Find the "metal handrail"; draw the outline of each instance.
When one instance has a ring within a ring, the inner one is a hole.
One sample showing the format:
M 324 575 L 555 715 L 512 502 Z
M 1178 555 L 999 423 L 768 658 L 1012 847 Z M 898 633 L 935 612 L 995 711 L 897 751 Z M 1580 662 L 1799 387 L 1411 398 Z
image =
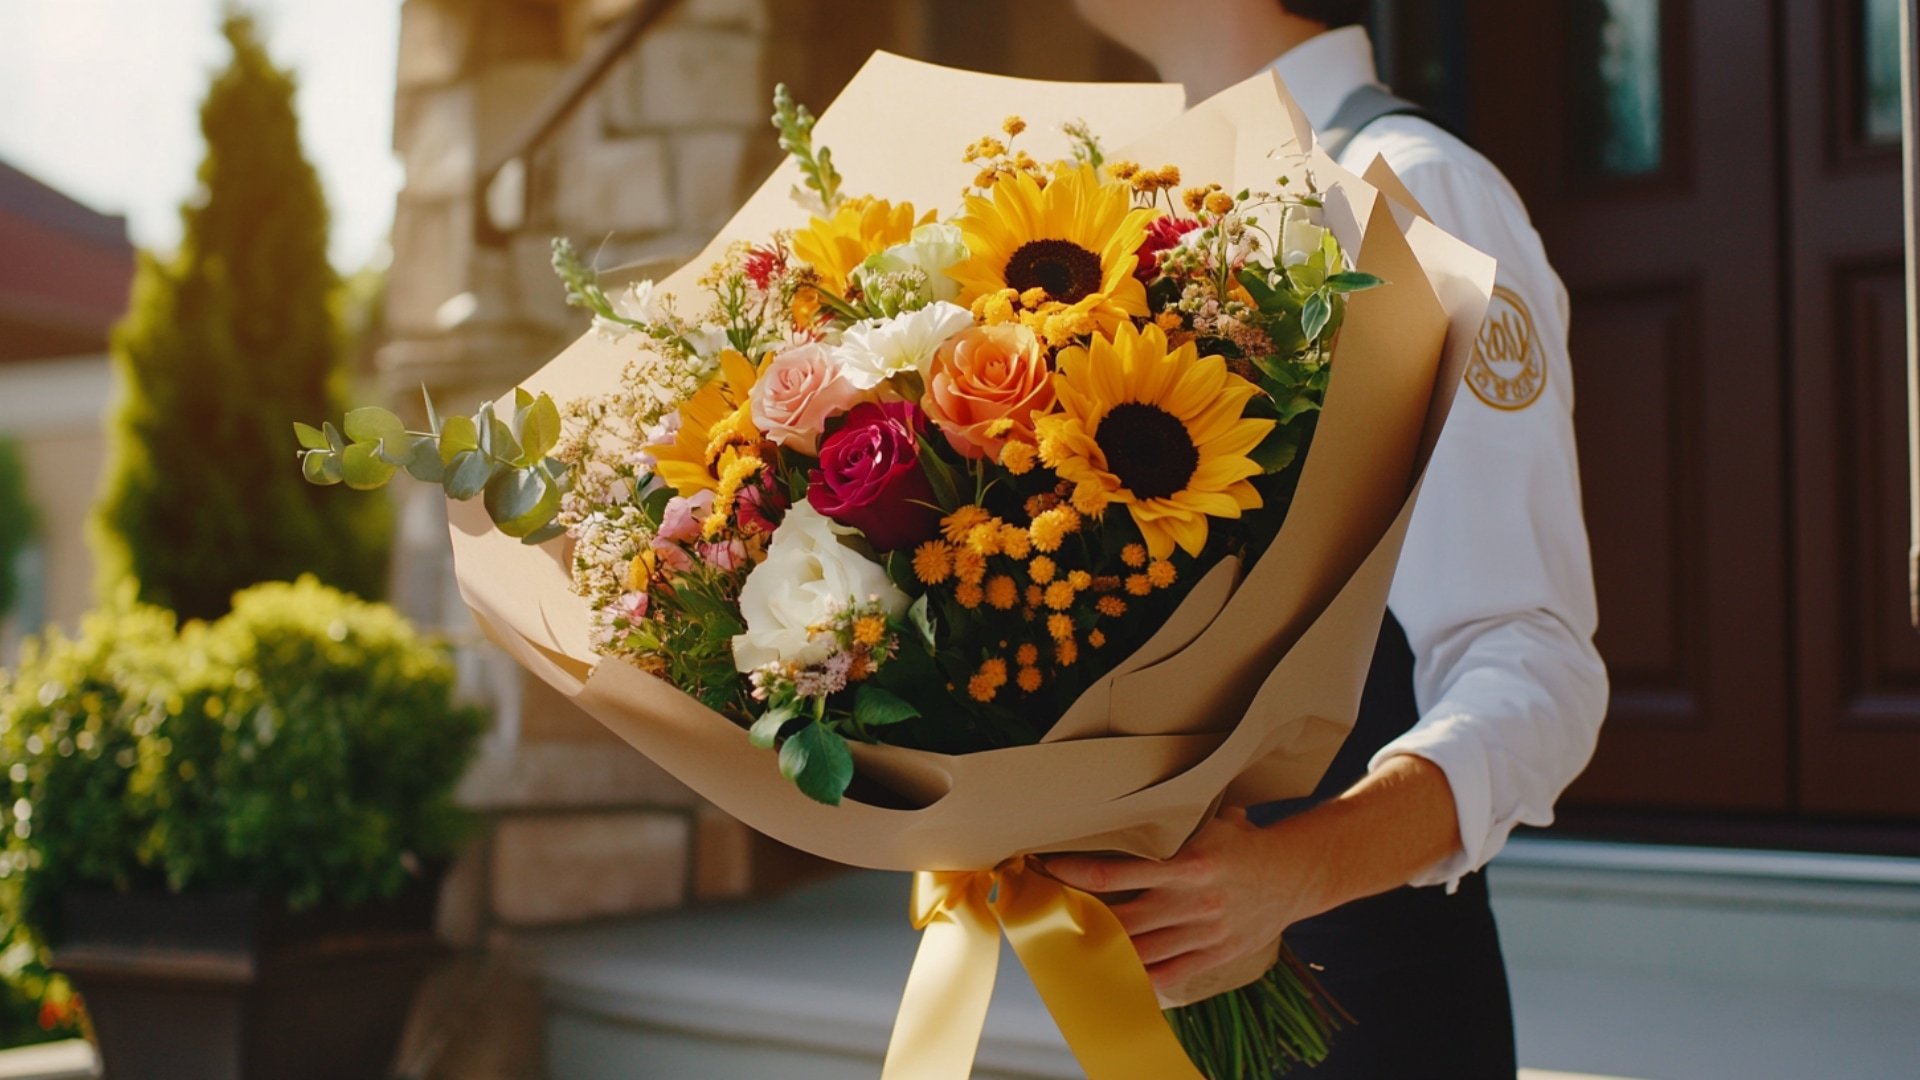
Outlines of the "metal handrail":
M 672 11 L 682 0 L 639 0 L 578 63 L 571 67 L 510 140 L 507 149 L 478 176 L 473 226 L 476 243 L 493 248 L 504 244 L 518 225 L 504 225 L 494 216 L 496 183 L 514 166 L 521 181 L 518 195 L 520 220 L 524 222 L 531 194 L 524 180 L 528 172 L 526 161 L 570 118 L 591 91 L 598 86 L 641 37 Z

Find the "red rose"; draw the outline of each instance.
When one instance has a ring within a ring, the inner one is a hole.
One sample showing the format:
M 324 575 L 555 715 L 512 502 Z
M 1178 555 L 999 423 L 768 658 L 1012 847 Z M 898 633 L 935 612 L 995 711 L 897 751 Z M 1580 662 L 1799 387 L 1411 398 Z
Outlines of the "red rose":
M 1200 222 L 1191 218 L 1182 218 L 1169 214 L 1157 218 L 1149 224 L 1145 238 L 1137 250 L 1137 264 L 1135 274 L 1143 283 L 1152 284 L 1160 275 L 1159 254 L 1176 245 L 1184 234 L 1200 226 Z
M 939 519 L 930 483 L 919 465 L 919 438 L 926 428 L 926 416 L 911 402 L 861 403 L 848 412 L 843 425 L 825 439 L 820 448 L 819 468 L 811 470 L 807 500 L 818 512 L 841 524 L 859 529 L 879 552 L 909 548 L 934 536 Z

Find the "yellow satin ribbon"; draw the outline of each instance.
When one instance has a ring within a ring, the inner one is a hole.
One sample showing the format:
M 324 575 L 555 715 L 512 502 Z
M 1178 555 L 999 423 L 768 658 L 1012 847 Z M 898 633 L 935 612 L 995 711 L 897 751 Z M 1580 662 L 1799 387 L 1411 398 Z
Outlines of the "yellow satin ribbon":
M 911 904 L 913 924 L 924 933 L 903 995 L 881 1080 L 967 1080 L 973 1065 L 997 971 L 1000 933 L 1004 932 L 1089 1080 L 1203 1080 L 1163 1017 L 1146 971 L 1117 917 L 1096 897 L 1033 871 L 1023 858 L 989 871 L 916 873 Z

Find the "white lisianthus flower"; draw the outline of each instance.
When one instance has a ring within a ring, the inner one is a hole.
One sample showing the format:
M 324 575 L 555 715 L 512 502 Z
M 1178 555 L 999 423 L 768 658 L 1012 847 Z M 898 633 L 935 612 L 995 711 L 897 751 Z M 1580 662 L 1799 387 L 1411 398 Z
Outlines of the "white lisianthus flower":
M 825 622 L 848 606 L 877 600 L 891 617 L 899 617 L 909 608 L 909 597 L 893 584 L 882 567 L 841 542 L 841 537 L 858 535 L 858 530 L 833 523 L 803 500 L 792 506 L 772 536 L 765 561 L 748 573 L 738 600 L 747 631 L 733 638 L 732 647 L 737 669 L 744 673 L 774 662 L 805 667 L 823 661 L 833 652 L 832 636 L 810 634 L 808 628 Z
M 665 313 L 664 295 L 651 279 L 633 283 L 610 296 L 610 302 L 615 312 L 624 318 L 643 323 L 656 323 L 661 321 Z
M 860 274 L 896 274 L 911 270 L 923 271 L 927 281 L 927 290 L 921 298 L 924 302 L 953 301 L 959 296 L 961 284 L 945 271 L 970 256 L 962 231 L 956 225 L 929 223 L 915 228 L 908 243 L 894 246 L 869 257 L 860 268 Z
M 1294 208 L 1287 213 L 1281 241 L 1283 266 L 1289 268 L 1307 263 L 1320 251 L 1328 230 L 1319 223 L 1317 214 L 1309 212 L 1304 208 Z
M 858 389 L 869 390 L 895 374 L 916 373 L 923 379 L 927 377 L 936 351 L 952 336 L 974 324 L 969 311 L 954 304 L 942 301 L 889 319 L 864 321 L 846 330 L 839 347 L 844 376 Z

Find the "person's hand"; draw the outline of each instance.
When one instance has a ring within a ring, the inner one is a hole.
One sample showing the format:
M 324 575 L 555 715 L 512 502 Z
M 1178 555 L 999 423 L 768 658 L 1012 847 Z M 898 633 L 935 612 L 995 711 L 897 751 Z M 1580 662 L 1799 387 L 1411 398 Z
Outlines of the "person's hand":
M 1045 870 L 1064 883 L 1105 898 L 1132 940 L 1162 1001 L 1179 1001 L 1182 988 L 1223 967 L 1267 950 L 1290 924 L 1327 910 L 1326 861 L 1312 849 L 1312 832 L 1289 820 L 1266 829 L 1251 824 L 1243 810 L 1228 808 L 1199 830 L 1173 859 L 1162 861 L 1123 857 L 1055 856 L 1044 859 Z

